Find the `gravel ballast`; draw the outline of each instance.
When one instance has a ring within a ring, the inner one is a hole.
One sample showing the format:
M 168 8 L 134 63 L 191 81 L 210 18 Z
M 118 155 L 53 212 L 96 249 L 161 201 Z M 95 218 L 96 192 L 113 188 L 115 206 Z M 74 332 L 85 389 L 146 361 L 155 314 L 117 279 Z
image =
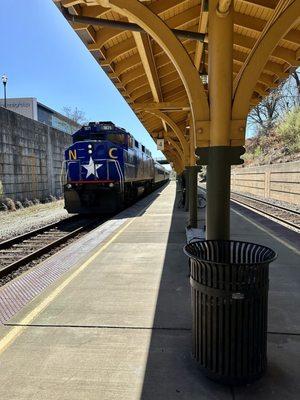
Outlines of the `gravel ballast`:
M 51 223 L 70 217 L 70 216 L 64 208 L 64 201 L 61 200 L 49 203 L 36 205 L 15 211 L 4 211 L 0 212 L 0 241 L 25 233 Z

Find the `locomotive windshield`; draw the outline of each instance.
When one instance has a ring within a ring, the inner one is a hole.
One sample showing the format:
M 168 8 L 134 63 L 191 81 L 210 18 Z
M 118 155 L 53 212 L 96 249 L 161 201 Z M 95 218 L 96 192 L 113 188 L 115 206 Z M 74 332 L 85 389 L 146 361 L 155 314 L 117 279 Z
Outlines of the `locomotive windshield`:
M 112 143 L 121 144 L 121 145 L 126 144 L 126 135 L 122 134 L 114 133 L 110 133 L 104 132 L 106 133 L 93 132 L 89 132 L 88 134 L 76 136 L 76 141 L 96 140 L 106 140 L 112 142 Z
M 88 140 L 108 140 L 113 143 L 122 144 L 127 144 L 127 135 L 123 133 L 115 133 L 101 132 L 103 133 L 97 132 L 81 132 L 73 135 L 73 139 L 74 143 L 77 142 L 82 142 Z
M 108 136 L 107 137 L 106 140 L 110 141 L 114 143 L 121 144 L 126 144 L 126 141 L 127 135 L 124 134 L 110 133 L 106 135 Z
M 91 123 L 87 126 L 84 126 L 78 131 L 73 134 L 73 142 L 81 141 L 94 140 L 100 141 L 101 140 L 106 140 L 116 144 L 127 145 L 128 141 L 128 134 L 124 129 L 116 127 L 113 123 Z

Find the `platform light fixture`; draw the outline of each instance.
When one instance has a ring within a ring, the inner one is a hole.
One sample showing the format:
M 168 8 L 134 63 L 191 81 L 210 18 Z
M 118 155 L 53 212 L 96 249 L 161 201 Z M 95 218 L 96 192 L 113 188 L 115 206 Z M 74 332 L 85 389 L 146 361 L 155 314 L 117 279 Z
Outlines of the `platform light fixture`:
M 4 90 L 4 108 L 8 107 L 7 106 L 6 101 L 6 87 L 8 79 L 6 75 L 4 74 L 1 79 L 3 84 Z
M 206 87 L 208 84 L 208 77 L 207 73 L 205 74 L 200 74 L 200 77 L 202 81 L 205 88 L 206 88 Z
M 208 74 L 205 62 L 206 54 L 206 53 L 208 50 L 208 43 L 203 43 L 202 53 L 201 57 L 201 61 L 200 65 L 199 74 L 205 89 L 208 90 Z
M 203 48 L 201 60 L 200 71 L 199 70 L 200 77 L 202 81 L 205 88 L 206 89 L 207 89 L 208 83 L 208 74 L 205 63 L 205 52 L 207 48 L 207 44 L 205 43 L 204 42 Z

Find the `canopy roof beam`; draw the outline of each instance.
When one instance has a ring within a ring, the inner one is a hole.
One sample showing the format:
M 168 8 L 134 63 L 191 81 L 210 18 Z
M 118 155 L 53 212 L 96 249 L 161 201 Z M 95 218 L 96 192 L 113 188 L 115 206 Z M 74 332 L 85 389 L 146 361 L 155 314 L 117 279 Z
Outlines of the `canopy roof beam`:
M 198 31 L 199 32 L 205 34 L 207 33 L 208 15 L 208 0 L 203 0 L 201 3 L 201 10 L 199 18 Z M 199 71 L 202 58 L 203 51 L 204 49 L 204 42 L 198 42 L 197 41 L 196 46 L 194 58 L 194 63 L 197 70 Z
M 137 24 L 123 21 L 119 21 L 104 19 L 90 17 L 84 16 L 80 16 L 69 13 L 66 8 L 63 8 L 62 11 L 66 19 L 75 24 L 75 23 L 79 24 L 97 26 L 108 27 L 124 31 L 124 30 L 128 30 L 134 32 L 146 33 L 146 31 Z M 172 29 L 172 31 L 176 37 L 183 39 L 195 40 L 200 41 L 205 41 L 205 34 L 200 33 L 186 30 Z
M 184 165 L 188 165 L 189 163 L 189 146 L 187 141 L 183 133 L 176 123 L 165 113 L 159 110 L 153 110 L 147 110 L 145 111 L 154 115 L 158 118 L 165 121 L 166 123 L 172 130 L 180 142 L 183 153 L 184 159 Z
M 133 107 L 134 107 L 135 110 L 153 110 L 153 109 L 170 112 L 171 111 L 189 111 L 190 107 L 188 102 L 180 102 L 182 103 L 176 102 L 160 102 L 158 103 L 134 103 Z
M 155 102 L 158 103 L 163 101 L 163 97 L 160 83 L 158 75 L 154 57 L 150 38 L 148 34 L 136 32 L 133 32 L 133 36 L 142 62 L 143 67 L 145 71 L 145 74 L 148 80 L 151 91 Z M 166 121 L 162 120 L 162 124 L 165 131 L 167 131 L 167 127 L 165 122 Z

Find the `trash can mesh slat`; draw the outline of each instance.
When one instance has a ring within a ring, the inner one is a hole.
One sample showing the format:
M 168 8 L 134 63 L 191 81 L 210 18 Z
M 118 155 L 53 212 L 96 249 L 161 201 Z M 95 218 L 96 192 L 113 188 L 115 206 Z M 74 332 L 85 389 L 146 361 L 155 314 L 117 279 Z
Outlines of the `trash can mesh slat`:
M 250 382 L 260 376 L 266 369 L 267 314 L 268 292 L 268 279 L 269 263 L 276 258 L 276 253 L 267 247 L 251 243 L 236 241 L 200 241 L 191 243 L 185 246 L 184 251 L 191 258 L 190 269 L 191 293 L 193 322 L 193 355 L 208 376 L 225 383 L 233 384 Z

